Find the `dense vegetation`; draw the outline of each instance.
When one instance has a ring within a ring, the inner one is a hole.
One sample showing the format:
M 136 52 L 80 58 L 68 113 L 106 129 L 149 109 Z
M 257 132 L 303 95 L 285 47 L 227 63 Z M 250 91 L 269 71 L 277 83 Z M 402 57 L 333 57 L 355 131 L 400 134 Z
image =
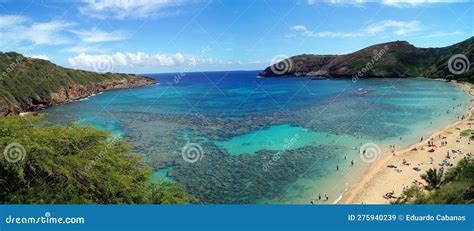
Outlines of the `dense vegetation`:
M 457 166 L 451 169 L 444 176 L 443 170 L 437 169 L 429 169 L 426 173 L 422 175 L 422 179 L 426 182 L 426 186 L 423 188 L 419 186 L 413 186 L 405 190 L 401 196 L 393 203 L 398 204 L 412 203 L 417 204 L 474 204 L 474 160 L 462 160 Z
M 390 78 L 397 77 L 417 77 L 453 79 L 474 82 L 474 36 L 464 41 L 447 47 L 439 48 L 418 48 L 404 41 L 399 41 L 380 44 L 368 47 L 350 54 L 342 55 L 318 55 L 306 54 L 294 56 L 280 62 L 265 69 L 260 75 L 265 76 L 291 75 L 298 76 L 309 76 L 344 77 L 348 78 L 380 77 Z M 468 60 L 463 64 L 466 70 L 458 74 L 454 74 L 449 70 L 448 63 L 449 59 L 458 54 L 463 54 Z M 467 70 L 467 64 L 471 67 Z
M 154 184 L 150 179 L 150 169 L 143 167 L 139 156 L 131 154 L 131 150 L 127 142 L 113 138 L 110 132 L 101 131 L 94 128 L 74 125 L 44 127 L 40 117 L 29 117 L 12 116 L 0 118 L 0 145 L 3 155 L 0 159 L 0 203 L 82 203 L 124 203 L 131 204 L 142 203 L 173 204 L 190 202 L 191 198 L 179 184 L 165 182 Z
M 4 53 L 0 52 L 0 114 L 15 114 L 22 111 L 32 110 L 33 106 L 42 104 L 46 106 L 52 104 L 52 93 L 56 93 L 62 90 L 70 88 L 74 86 L 82 86 L 92 88 L 100 84 L 112 82 L 117 82 L 125 80 L 134 80 L 139 79 L 139 77 L 123 74 L 104 73 L 102 74 L 93 72 L 70 69 L 58 66 L 48 61 L 34 58 L 29 58 L 14 52 Z

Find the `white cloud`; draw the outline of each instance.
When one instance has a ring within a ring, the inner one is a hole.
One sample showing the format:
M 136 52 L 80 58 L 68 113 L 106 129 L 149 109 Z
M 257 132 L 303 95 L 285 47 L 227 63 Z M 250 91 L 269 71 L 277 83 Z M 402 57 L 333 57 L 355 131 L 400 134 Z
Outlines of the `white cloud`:
M 11 47 L 26 42 L 35 45 L 55 45 L 67 43 L 68 39 L 63 33 L 65 29 L 70 27 L 74 24 L 67 22 L 58 20 L 54 20 L 47 22 L 36 23 L 27 17 L 18 15 L 2 15 L 0 18 L 0 36 L 3 43 Z
M 319 32 L 310 30 L 304 25 L 294 25 L 291 29 L 297 32 L 301 36 L 308 37 L 331 38 L 337 37 L 341 38 L 356 37 L 361 37 L 373 35 L 385 32 L 391 32 L 396 35 L 406 35 L 415 32 L 419 31 L 422 29 L 419 21 L 404 21 L 388 20 L 384 20 L 384 21 L 373 23 L 369 25 L 361 30 L 354 32 L 341 32 L 323 31 Z
M 24 16 L 18 15 L 1 15 L 0 18 L 0 28 L 3 28 L 15 26 L 23 23 L 29 20 L 28 19 L 28 18 Z
M 75 53 L 81 54 L 79 53 L 86 53 L 90 52 L 95 53 L 104 53 L 105 51 L 106 50 L 98 46 L 79 45 L 78 45 L 76 46 L 71 47 L 61 50 L 63 51 Z
M 301 25 L 294 25 L 292 28 L 297 31 L 303 32 L 308 31 L 306 27 L 307 26 Z
M 383 0 L 379 1 L 367 0 L 327 0 L 323 1 L 328 4 L 337 5 L 344 6 L 342 5 L 362 6 L 367 3 L 376 3 L 381 4 L 387 6 L 400 8 L 403 7 L 411 7 L 429 5 L 443 3 L 452 3 L 463 2 L 467 2 L 470 0 Z M 314 5 L 319 1 L 315 0 L 306 0 L 307 4 Z
M 465 33 L 460 31 L 456 31 L 454 32 L 437 32 L 423 36 L 421 37 L 426 38 L 443 37 L 459 35 L 461 35 Z
M 151 60 L 149 55 L 142 52 L 133 53 L 127 52 L 128 57 L 129 59 L 129 63 L 133 66 L 145 66 L 149 64 L 150 64 Z M 166 64 L 165 66 L 167 66 Z
M 126 66 L 128 64 L 127 57 L 125 54 L 121 53 L 117 52 L 119 53 L 114 54 L 112 60 L 114 60 L 115 63 L 120 66 Z
M 334 5 L 349 5 L 360 6 L 365 3 L 369 1 L 367 0 L 329 0 L 325 1 L 327 2 Z M 309 0 L 311 1 L 313 0 Z
M 80 12 L 86 15 L 99 18 L 104 18 L 111 17 L 119 19 L 132 18 L 144 18 L 152 16 L 166 15 L 173 14 L 170 9 L 171 8 L 179 6 L 190 1 L 178 0 L 83 0 L 84 5 L 78 9 Z
M 23 32 L 24 39 L 28 39 L 39 45 L 44 44 L 50 44 L 54 45 L 59 44 L 63 44 L 68 41 L 67 37 L 60 34 L 64 29 L 69 27 L 74 24 L 62 21 L 51 21 L 44 23 L 33 23 L 30 27 L 26 28 L 27 30 Z
M 401 8 L 402 7 L 410 7 L 427 5 L 434 4 L 445 3 L 449 3 L 466 2 L 466 0 L 382 0 L 382 4 L 385 5 L 393 7 Z
M 94 55 L 82 53 L 76 56 L 68 58 L 68 63 L 71 67 L 81 69 L 92 70 L 101 64 L 106 63 L 111 66 L 118 68 L 125 67 L 177 67 L 181 66 L 186 67 L 193 67 L 197 65 L 207 64 L 205 65 L 220 64 L 224 62 L 213 58 L 206 58 L 191 56 L 187 56 L 180 53 L 172 54 L 156 54 L 152 55 L 142 52 L 130 53 L 132 52 L 118 52 L 112 55 L 104 54 Z
M 310 37 L 318 37 L 322 38 L 331 37 L 360 37 L 365 35 L 361 33 L 343 32 L 333 32 L 327 31 L 317 32 L 310 30 L 307 29 L 306 26 L 302 25 L 296 25 L 292 27 L 292 29 L 299 33 L 301 36 Z
M 48 56 L 44 55 L 32 55 L 29 57 L 33 58 L 47 60 L 49 61 L 50 59 Z
M 421 30 L 421 26 L 419 21 L 403 21 L 389 20 L 385 20 L 380 22 L 370 24 L 365 30 L 367 33 L 371 34 L 375 34 L 383 32 L 390 29 L 393 29 L 395 34 L 398 35 L 405 35 L 410 33 L 419 31 Z
M 118 41 L 126 39 L 126 37 L 124 33 L 119 31 L 107 32 L 100 30 L 96 28 L 91 29 L 93 30 L 80 30 L 82 31 L 72 30 L 71 32 L 79 36 L 82 41 L 85 42 L 90 43 L 97 42 L 101 42 Z

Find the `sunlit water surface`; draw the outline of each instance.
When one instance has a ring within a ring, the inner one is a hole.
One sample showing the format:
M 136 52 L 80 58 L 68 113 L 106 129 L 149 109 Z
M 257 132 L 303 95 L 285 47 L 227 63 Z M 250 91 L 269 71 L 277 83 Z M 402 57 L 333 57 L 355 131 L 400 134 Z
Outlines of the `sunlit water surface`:
M 360 156 L 358 149 L 365 147 L 385 152 L 391 144 L 401 147 L 417 142 L 420 138 L 452 122 L 464 113 L 469 100 L 467 95 L 451 83 L 422 79 L 370 79 L 353 82 L 349 80 L 312 80 L 308 78 L 258 78 L 256 71 L 212 72 L 177 74 L 149 74 L 161 84 L 155 86 L 111 91 L 78 102 L 47 108 L 47 121 L 64 124 L 75 121 L 111 131 L 116 135 L 129 140 L 138 155 L 143 155 L 147 164 L 154 169 L 153 181 L 168 181 L 179 182 L 201 203 L 307 203 L 319 194 L 328 194 L 329 199 L 326 203 L 333 203 L 350 184 L 357 180 L 373 158 L 369 156 Z

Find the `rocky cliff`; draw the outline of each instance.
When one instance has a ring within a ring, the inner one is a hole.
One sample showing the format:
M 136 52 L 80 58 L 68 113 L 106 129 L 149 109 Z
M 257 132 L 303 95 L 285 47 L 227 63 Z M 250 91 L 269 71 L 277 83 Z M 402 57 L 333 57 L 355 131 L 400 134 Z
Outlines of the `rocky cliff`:
M 371 46 L 349 54 L 339 55 L 322 55 L 306 54 L 294 56 L 280 61 L 268 67 L 260 73 L 260 76 L 266 77 L 277 76 L 303 76 L 341 78 L 350 78 L 381 77 L 385 78 L 402 77 L 452 78 L 463 80 L 473 81 L 474 68 L 469 68 L 474 60 L 474 36 L 464 41 L 447 47 L 439 48 L 418 48 L 405 41 L 398 41 L 385 43 Z
M 115 89 L 130 88 L 145 86 L 155 84 L 155 80 L 150 78 L 127 74 L 104 73 L 104 74 L 65 68 L 56 65 L 48 61 L 25 57 L 20 54 L 10 52 L 8 53 L 0 53 L 0 71 L 3 71 L 0 76 L 0 115 L 11 115 L 29 111 L 36 111 L 49 106 L 60 104 L 88 97 L 97 93 Z

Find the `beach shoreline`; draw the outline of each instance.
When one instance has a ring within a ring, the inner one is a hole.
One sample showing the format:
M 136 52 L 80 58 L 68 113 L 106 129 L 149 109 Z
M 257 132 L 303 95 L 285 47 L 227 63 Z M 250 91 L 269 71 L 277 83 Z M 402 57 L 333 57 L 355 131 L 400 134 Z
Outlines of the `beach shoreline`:
M 394 192 L 394 196 L 398 196 L 403 192 L 403 188 L 412 185 L 413 181 L 424 182 L 420 177 L 428 168 L 439 168 L 438 164 L 442 162 L 447 151 L 456 150 L 463 146 L 464 155 L 468 152 L 474 150 L 474 144 L 469 144 L 469 137 L 458 139 L 458 133 L 473 127 L 469 121 L 473 120 L 474 109 L 472 98 L 467 109 L 468 114 L 464 119 L 456 121 L 433 133 L 423 140 L 404 148 L 395 151 L 395 156 L 390 153 L 383 153 L 380 159 L 371 164 L 365 171 L 361 178 L 354 184 L 349 186 L 337 202 L 339 204 L 388 204 L 391 200 L 385 198 L 382 196 L 389 192 Z M 474 96 L 473 91 L 474 85 L 469 83 L 465 83 L 453 82 L 456 86 L 464 90 L 470 97 Z M 434 152 L 428 152 L 429 148 L 427 143 L 430 139 L 438 146 Z M 462 158 L 456 154 L 456 158 L 449 161 L 455 166 Z M 405 159 L 411 166 L 401 164 Z M 440 146 L 441 141 L 447 142 L 446 146 Z M 429 158 L 434 158 L 431 164 L 427 163 Z M 421 171 L 416 171 L 411 168 L 420 167 Z M 387 165 L 393 165 L 398 168 L 388 168 Z M 415 147 L 418 151 L 414 151 Z

